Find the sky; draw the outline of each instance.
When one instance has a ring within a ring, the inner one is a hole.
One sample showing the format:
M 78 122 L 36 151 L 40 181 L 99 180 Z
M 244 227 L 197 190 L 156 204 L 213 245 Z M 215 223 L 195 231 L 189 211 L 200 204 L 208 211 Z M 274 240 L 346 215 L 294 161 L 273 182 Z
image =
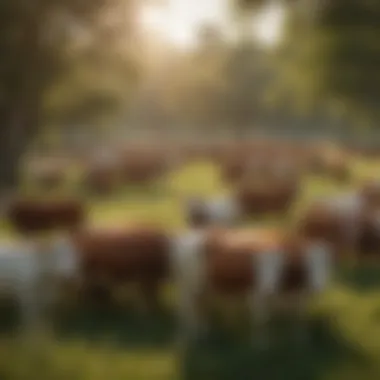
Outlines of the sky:
M 173 45 L 178 48 L 187 49 L 194 47 L 197 42 L 197 31 L 200 25 L 206 23 L 210 23 L 218 25 L 222 27 L 225 32 L 231 30 L 231 25 L 229 17 L 229 5 L 230 0 L 167 0 L 167 4 L 163 5 L 146 5 L 142 10 L 140 17 L 141 24 L 144 29 L 153 36 Z M 255 37 L 262 43 L 266 45 L 271 45 L 277 42 L 281 34 L 281 28 L 283 17 L 282 9 L 274 4 L 272 4 L 262 13 L 255 23 L 252 23 L 252 30 Z

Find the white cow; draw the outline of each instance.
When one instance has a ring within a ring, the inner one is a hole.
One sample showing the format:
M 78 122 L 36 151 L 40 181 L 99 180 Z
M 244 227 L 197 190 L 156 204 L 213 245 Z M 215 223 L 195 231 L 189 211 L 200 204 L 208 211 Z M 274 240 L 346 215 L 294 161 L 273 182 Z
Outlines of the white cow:
M 222 196 L 217 196 L 209 199 L 193 198 L 187 201 L 187 213 L 192 214 L 196 210 L 201 210 L 202 214 L 206 216 L 207 220 L 210 225 L 219 226 L 232 226 L 236 224 L 241 218 L 242 214 L 239 204 L 233 196 L 229 195 L 224 195 Z
M 42 244 L 27 242 L 7 243 L 0 246 L 0 294 L 13 296 L 20 306 L 22 318 L 25 325 L 29 327 L 34 326 L 38 323 L 46 310 L 56 299 L 59 294 L 59 285 L 62 280 L 71 279 L 78 275 L 79 263 L 76 253 L 65 239 L 59 239 L 50 244 Z

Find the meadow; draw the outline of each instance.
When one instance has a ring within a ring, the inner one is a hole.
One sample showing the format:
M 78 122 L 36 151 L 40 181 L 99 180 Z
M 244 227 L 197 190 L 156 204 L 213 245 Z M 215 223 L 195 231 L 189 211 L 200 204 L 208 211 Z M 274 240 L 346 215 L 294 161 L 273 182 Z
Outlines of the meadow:
M 182 379 L 197 380 L 251 379 L 255 377 L 270 380 L 337 379 L 348 380 L 352 379 L 373 380 L 380 379 L 380 270 L 373 266 L 362 267 L 353 269 L 349 265 L 338 270 L 334 284 L 325 294 L 311 302 L 310 309 L 311 340 L 306 342 L 294 342 L 293 326 L 295 321 L 282 319 L 273 323 L 274 338 L 270 350 L 262 351 L 250 347 L 247 337 L 247 320 L 239 301 L 215 302 L 215 309 L 224 313 L 215 313 L 214 331 L 204 340 L 184 354 L 175 343 L 175 314 L 172 310 L 159 315 L 145 316 L 133 303 L 133 289 L 128 293 L 124 288 L 115 297 L 132 302 L 118 302 L 107 310 L 92 308 L 82 305 L 60 319 L 53 332 L 48 332 L 35 341 L 35 348 L 27 347 L 10 333 L 4 334 L 0 342 L 0 379 L 13 380 L 38 378 L 42 380 L 83 380 L 87 379 L 96 380 L 178 380 Z M 219 181 L 217 169 L 204 161 L 186 166 L 149 189 L 135 188 L 124 189 L 108 199 L 89 197 L 91 224 L 102 226 L 122 225 L 141 220 L 156 222 L 170 228 L 186 228 L 180 206 L 184 196 L 194 193 L 201 195 L 212 195 L 226 190 Z M 253 220 L 251 224 L 270 224 L 289 225 L 308 202 L 319 195 L 335 193 L 359 183 L 363 179 L 380 169 L 379 162 L 352 161 L 354 179 L 352 184 L 343 186 L 323 178 L 309 177 L 304 180 L 301 197 L 290 214 L 284 218 L 271 216 L 263 220 Z M 14 323 L 15 314 L 7 309 L 1 312 L 3 326 Z M 162 292 L 169 306 L 172 302 L 173 289 L 169 287 Z M 2 237 L 9 238 L 12 234 L 6 224 L 2 223 Z

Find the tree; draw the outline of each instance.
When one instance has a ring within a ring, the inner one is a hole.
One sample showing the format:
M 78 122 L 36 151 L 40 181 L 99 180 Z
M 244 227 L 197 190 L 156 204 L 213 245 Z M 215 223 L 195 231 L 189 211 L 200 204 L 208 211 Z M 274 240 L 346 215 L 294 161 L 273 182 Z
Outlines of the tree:
M 377 69 L 380 62 L 380 49 L 377 42 L 380 36 L 380 1 L 376 0 L 363 1 L 347 0 L 337 0 L 325 1 L 309 0 L 296 3 L 304 7 L 296 6 L 295 2 L 286 1 L 288 18 L 282 46 L 276 53 L 277 67 L 279 74 L 279 95 L 282 91 L 285 96 L 294 95 L 294 103 L 298 108 L 308 110 L 321 106 L 329 108 L 337 114 L 348 116 L 361 124 L 365 121 L 372 123 L 379 117 L 378 99 L 380 94 L 380 76 Z
M 113 7 L 122 4 L 123 0 L 2 0 L 0 4 L 0 54 L 1 58 L 0 73 L 0 153 L 1 157 L 0 170 L 0 191 L 17 185 L 19 160 L 33 137 L 38 133 L 44 121 L 44 106 L 47 93 L 51 86 L 59 77 L 63 77 L 72 64 L 74 55 L 81 49 L 74 43 L 82 40 L 82 44 L 94 37 L 96 32 L 101 33 L 103 38 L 97 40 L 98 45 L 106 46 L 111 37 L 116 39 L 115 32 L 111 35 L 105 31 L 110 29 L 105 23 L 104 14 Z

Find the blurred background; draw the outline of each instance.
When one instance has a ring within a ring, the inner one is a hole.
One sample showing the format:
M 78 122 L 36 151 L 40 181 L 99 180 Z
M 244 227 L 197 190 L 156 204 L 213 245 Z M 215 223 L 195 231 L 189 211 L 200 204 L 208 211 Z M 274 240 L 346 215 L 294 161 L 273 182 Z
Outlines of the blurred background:
M 11 192 L 25 190 L 25 168 L 35 159 L 43 158 L 45 163 L 76 157 L 100 156 L 103 149 L 154 143 L 181 144 L 185 142 L 230 141 L 270 138 L 303 142 L 329 142 L 362 149 L 379 149 L 380 137 L 378 128 L 380 89 L 380 0 L 0 0 L 0 197 L 6 199 Z M 246 352 L 221 351 L 214 347 L 207 361 L 198 360 L 196 370 L 184 369 L 173 345 L 160 336 L 154 344 L 150 340 L 157 326 L 150 322 L 146 325 L 139 319 L 102 315 L 99 321 L 80 315 L 75 323 L 92 331 L 92 336 L 63 343 L 58 339 L 49 342 L 43 362 L 39 363 L 21 356 L 17 343 L 6 335 L 2 340 L 0 359 L 0 378 L 5 379 L 30 379 L 32 372 L 41 379 L 127 379 L 134 380 L 251 378 L 256 375 L 270 379 L 378 379 L 380 354 L 379 325 L 380 295 L 373 290 L 363 293 L 341 285 L 328 295 L 331 318 L 362 360 L 357 363 L 337 346 L 337 339 L 322 337 L 322 348 L 314 347 L 306 354 L 294 353 L 286 346 L 273 353 L 254 359 L 264 367 L 245 372 L 244 368 L 252 359 Z M 139 188 L 104 200 L 92 200 L 93 219 L 101 224 L 118 223 L 139 218 L 153 219 L 169 226 L 181 225 L 179 211 L 172 204 L 172 193 L 213 193 L 217 187 L 210 169 L 203 164 L 169 178 L 168 193 L 148 195 Z M 126 347 L 110 343 L 110 336 L 122 336 L 127 340 L 139 341 L 133 333 L 145 341 Z M 360 172 L 375 173 L 380 165 L 360 162 Z M 323 193 L 332 187 L 314 183 L 315 192 Z M 115 325 L 132 326 L 133 335 L 116 329 Z M 239 359 L 226 368 L 226 358 L 234 355 Z M 8 239 L 10 232 L 4 221 L 1 234 Z M 278 366 L 278 371 L 267 372 L 272 366 Z

